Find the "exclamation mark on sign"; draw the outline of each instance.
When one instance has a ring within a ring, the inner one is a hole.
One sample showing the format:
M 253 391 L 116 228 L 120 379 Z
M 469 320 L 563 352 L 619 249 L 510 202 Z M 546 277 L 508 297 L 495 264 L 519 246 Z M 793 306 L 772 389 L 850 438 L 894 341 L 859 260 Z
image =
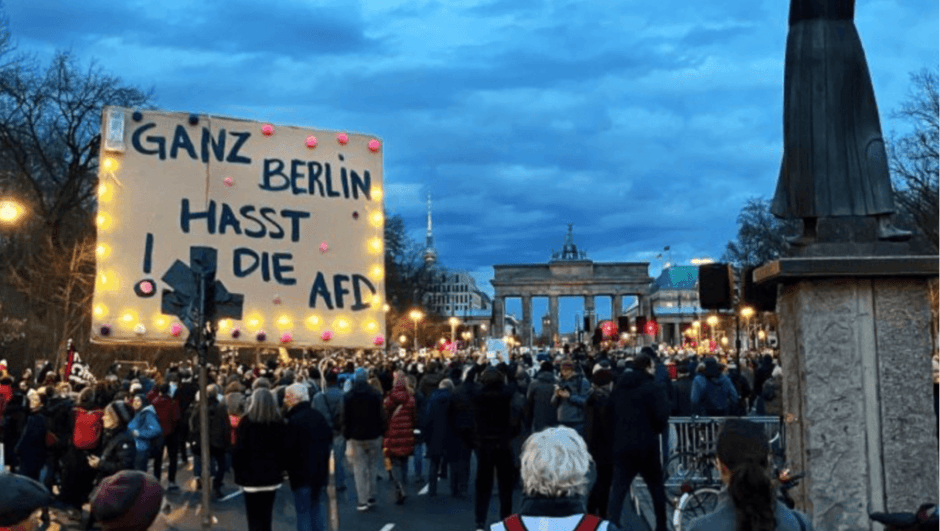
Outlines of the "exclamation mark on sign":
M 152 268 L 152 260 L 153 244 L 154 238 L 152 233 L 147 233 L 145 243 L 145 249 L 143 263 L 143 273 L 150 275 Z M 134 287 L 135 293 L 140 297 L 152 297 L 156 292 L 156 285 L 154 280 L 148 278 L 138 282 Z

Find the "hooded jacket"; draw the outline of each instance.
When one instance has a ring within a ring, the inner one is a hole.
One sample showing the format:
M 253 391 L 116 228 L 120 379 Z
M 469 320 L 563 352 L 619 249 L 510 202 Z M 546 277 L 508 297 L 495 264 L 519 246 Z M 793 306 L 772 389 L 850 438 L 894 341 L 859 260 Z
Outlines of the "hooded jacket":
M 558 386 L 569 390 L 570 394 L 569 398 L 563 398 L 553 395 L 551 400 L 553 404 L 557 406 L 557 419 L 559 423 L 583 423 L 585 419 L 584 404 L 591 389 L 591 384 L 586 378 L 576 371 L 570 378 L 566 379 L 559 378 Z
M 527 393 L 527 400 L 525 416 L 530 431 L 534 433 L 557 424 L 557 408 L 552 403 L 552 399 L 555 389 L 556 378 L 553 372 L 547 371 L 539 371 L 529 386 Z
M 162 436 L 162 429 L 155 409 L 153 405 L 148 405 L 137 412 L 128 425 L 128 430 L 131 432 L 137 431 L 137 435 L 135 437 L 136 449 L 138 453 L 148 453 Z
M 691 396 L 692 411 L 693 415 L 720 416 L 730 415 L 733 405 L 737 403 L 739 398 L 736 390 L 728 377 L 722 374 L 717 362 L 712 357 L 705 360 L 705 372 L 697 375 L 693 381 Z
M 614 459 L 627 457 L 631 452 L 646 451 L 658 448 L 660 444 L 659 437 L 668 424 L 670 405 L 665 389 L 654 381 L 654 377 L 645 372 L 634 370 L 629 370 L 619 377 L 611 394 L 608 412 L 610 424 L 613 428 L 612 450 Z
M 345 395 L 343 405 L 343 419 L 342 423 L 343 435 L 347 440 L 373 440 L 383 435 L 385 422 L 384 418 L 382 397 L 380 393 L 366 382 L 356 381 Z
M 416 400 L 406 389 L 404 378 L 393 385 L 393 389 L 385 399 L 384 404 L 385 417 L 389 419 L 388 426 L 384 436 L 383 447 L 388 457 L 405 457 L 414 453 L 415 441 L 414 431 L 417 425 Z

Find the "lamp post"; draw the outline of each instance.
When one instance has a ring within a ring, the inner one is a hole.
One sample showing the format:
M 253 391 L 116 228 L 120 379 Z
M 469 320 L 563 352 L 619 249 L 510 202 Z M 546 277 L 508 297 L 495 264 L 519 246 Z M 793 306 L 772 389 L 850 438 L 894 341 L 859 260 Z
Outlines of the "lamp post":
M 460 320 L 455 317 L 450 317 L 448 321 L 451 327 L 451 343 L 454 343 L 455 337 L 456 327 L 460 324 Z
M 419 351 L 418 350 L 418 322 L 425 316 L 422 312 L 418 310 L 412 310 L 409 315 L 414 322 L 415 326 L 414 347 L 415 352 Z
M 701 324 L 699 320 L 692 321 L 692 326 L 695 330 L 696 344 L 696 350 L 700 349 L 701 345 L 700 344 L 700 330 Z
M 708 317 L 707 322 L 710 328 L 710 337 L 711 341 L 715 341 L 715 328 L 719 321 L 718 315 L 713 315 Z
M 740 313 L 745 320 L 745 333 L 748 340 L 748 347 L 750 342 L 750 328 L 749 324 L 750 322 L 750 318 L 754 315 L 755 311 L 752 307 L 743 307 Z
M 25 207 L 17 201 L 10 199 L 2 199 L 0 202 L 0 224 L 7 225 L 12 225 L 16 224 L 25 212 Z

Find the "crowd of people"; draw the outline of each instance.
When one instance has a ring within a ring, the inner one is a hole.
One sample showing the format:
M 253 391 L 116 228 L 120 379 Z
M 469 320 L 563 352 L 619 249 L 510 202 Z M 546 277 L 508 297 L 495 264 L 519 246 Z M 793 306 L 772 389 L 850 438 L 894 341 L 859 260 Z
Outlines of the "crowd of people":
M 617 529 L 628 488 L 636 475 L 642 476 L 651 493 L 657 531 L 667 529 L 662 468 L 663 433 L 671 416 L 781 415 L 780 367 L 770 354 L 741 356 L 741 367 L 714 356 L 679 351 L 661 352 L 653 344 L 637 352 L 591 351 L 586 347 L 490 358 L 479 352 L 425 356 L 414 353 L 391 356 L 382 352 L 329 352 L 306 359 L 272 358 L 265 362 L 244 363 L 231 354 L 210 369 L 206 397 L 200 397 L 194 363 L 173 364 L 163 370 L 125 370 L 113 365 L 102 379 L 62 378 L 51 367 L 0 377 L 2 437 L 8 470 L 37 482 L 54 494 L 54 501 L 89 528 L 103 524 L 95 511 L 82 511 L 96 489 L 123 470 L 145 472 L 159 483 L 167 459 L 166 491 L 178 490 L 177 470 L 192 456 L 196 472 L 201 470 L 199 403 L 205 398 L 209 412 L 208 434 L 212 490 L 216 498 L 225 497 L 227 470 L 243 493 L 249 530 L 270 530 L 276 489 L 287 479 L 293 496 L 298 530 L 326 529 L 325 492 L 333 456 L 335 490 L 354 489 L 357 511 L 369 511 L 378 503 L 405 504 L 417 485 L 427 485 L 429 496 L 437 496 L 444 481 L 452 498 L 473 500 L 475 529 L 486 529 L 494 478 L 498 492 L 498 522 L 491 528 L 514 530 L 531 518 L 573 517 L 551 529 L 575 529 L 584 520 L 600 529 Z M 387 476 L 393 483 L 394 499 L 378 501 L 376 481 Z M 522 518 L 513 514 L 513 493 L 518 485 L 523 489 Z M 548 474 L 546 462 L 565 468 Z M 477 461 L 471 483 L 471 456 Z

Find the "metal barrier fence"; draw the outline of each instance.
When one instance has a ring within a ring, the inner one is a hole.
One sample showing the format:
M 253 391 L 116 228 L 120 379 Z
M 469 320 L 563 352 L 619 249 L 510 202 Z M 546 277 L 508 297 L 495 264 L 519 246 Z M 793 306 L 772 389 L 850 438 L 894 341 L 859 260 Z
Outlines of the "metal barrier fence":
M 713 461 L 716 449 L 718 434 L 725 420 L 738 417 L 671 417 L 667 431 L 661 437 L 668 437 L 662 446 L 663 469 L 667 477 L 667 484 L 688 481 L 716 481 L 718 477 L 706 477 L 709 466 L 702 466 L 704 461 Z M 782 456 L 785 449 L 786 437 L 780 417 L 772 416 L 748 416 L 746 420 L 762 424 L 774 455 Z

